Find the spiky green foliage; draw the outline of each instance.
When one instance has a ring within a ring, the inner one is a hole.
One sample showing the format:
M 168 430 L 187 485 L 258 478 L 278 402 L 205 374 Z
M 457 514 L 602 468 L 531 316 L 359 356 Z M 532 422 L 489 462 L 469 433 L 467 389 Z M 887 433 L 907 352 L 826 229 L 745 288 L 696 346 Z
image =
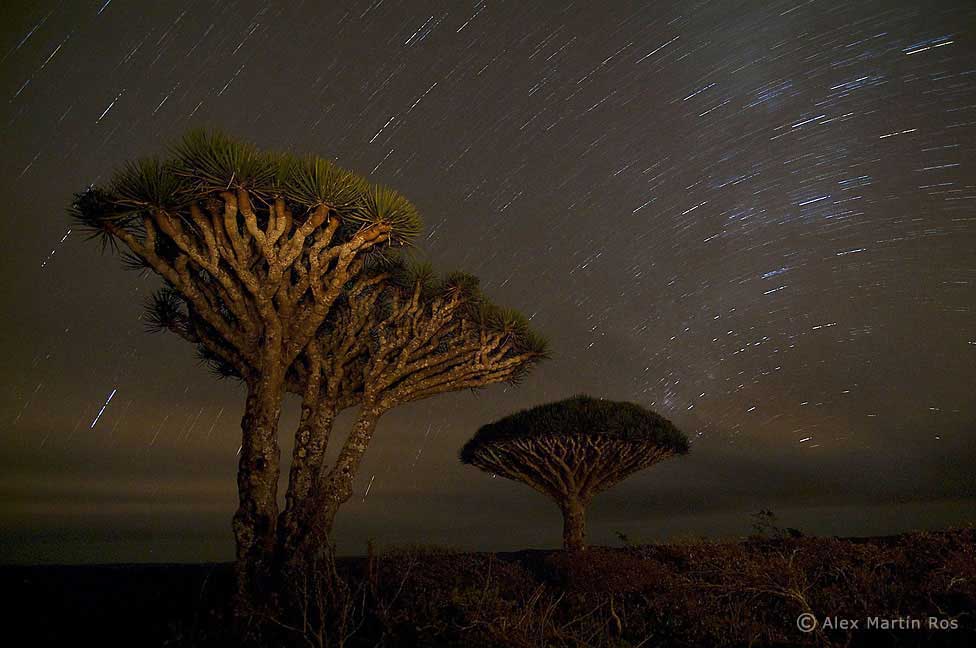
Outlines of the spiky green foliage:
M 584 436 L 601 436 L 631 442 L 649 444 L 674 454 L 687 454 L 690 446 L 685 435 L 670 421 L 650 410 L 633 403 L 613 401 L 579 395 L 560 401 L 546 404 L 521 411 L 481 427 L 473 438 L 461 450 L 461 462 L 471 465 L 475 460 L 478 449 L 484 446 L 522 438 Z
M 242 188 L 259 194 L 266 194 L 273 191 L 282 175 L 282 170 L 288 167 L 289 161 L 279 155 L 270 155 L 261 151 L 252 144 L 228 136 L 218 131 L 192 130 L 171 148 L 176 158 L 172 164 L 174 174 L 185 179 L 197 195 L 218 191 Z
M 124 268 L 141 274 L 145 274 L 151 270 L 151 266 L 141 257 L 127 250 L 121 251 L 120 259 Z
M 515 309 L 500 307 L 487 300 L 482 300 L 476 304 L 473 316 L 491 330 L 502 332 L 516 340 L 521 349 L 532 352 L 544 358 L 549 356 L 549 344 L 546 338 L 537 332 L 530 326 L 528 318 Z
M 369 191 L 369 184 L 362 178 L 323 158 L 307 156 L 291 163 L 284 174 L 283 193 L 286 198 L 297 204 L 311 207 L 325 204 L 342 216 L 353 214 Z
M 177 210 L 185 206 L 191 198 L 189 185 L 185 178 L 177 174 L 172 162 L 165 162 L 156 158 L 148 158 L 128 163 L 114 176 L 111 186 L 113 201 L 118 206 L 140 212 L 149 207 L 171 210 Z
M 142 215 L 153 209 L 160 209 L 188 220 L 185 213 L 190 203 L 231 190 L 245 189 L 255 202 L 267 204 L 279 197 L 284 199 L 299 222 L 317 207 L 324 206 L 341 219 L 340 238 L 347 238 L 364 226 L 383 224 L 391 226 L 390 245 L 409 245 L 422 230 L 422 220 L 416 208 L 404 196 L 389 188 L 371 185 L 368 181 L 326 159 L 310 155 L 300 158 L 286 154 L 263 151 L 251 144 L 216 131 L 192 130 L 171 147 L 172 159 L 150 158 L 126 164 L 118 171 L 105 189 L 92 187 L 75 197 L 71 212 L 77 223 L 91 235 L 101 239 L 105 246 L 115 246 L 106 231 L 108 222 L 120 227 L 139 228 Z M 383 247 L 378 247 L 367 255 L 374 258 L 383 253 Z
M 480 287 L 480 279 L 474 275 L 461 271 L 454 271 L 444 276 L 440 281 L 437 288 L 438 291 L 447 294 L 457 294 L 468 300 L 477 300 L 481 294 Z
M 166 287 L 157 291 L 147 299 L 143 319 L 147 332 L 160 332 L 170 330 L 182 326 L 186 319 L 185 310 L 185 301 L 177 292 L 170 288 Z
M 547 338 L 536 330 L 529 327 L 523 330 L 519 338 L 521 347 L 534 353 L 541 358 L 545 359 L 550 357 L 551 352 L 550 348 L 550 344 Z
M 200 345 L 195 348 L 196 359 L 207 368 L 210 373 L 220 379 L 226 379 L 243 380 L 237 369 L 223 359 L 206 348 L 205 346 Z
M 90 185 L 85 191 L 75 194 L 68 211 L 74 227 L 82 233 L 86 239 L 98 241 L 102 250 L 110 249 L 115 252 L 118 248 L 116 238 L 106 229 L 108 224 L 132 231 L 138 230 L 139 225 L 133 212 L 116 204 L 113 193 Z
M 143 320 L 146 330 L 151 333 L 171 331 L 190 341 L 194 342 L 196 359 L 214 375 L 220 379 L 229 378 L 244 380 L 238 369 L 207 347 L 197 336 L 202 330 L 213 344 L 219 339 L 203 320 L 195 315 L 193 308 L 181 294 L 169 286 L 165 286 L 156 292 L 145 301 Z
M 398 264 L 392 265 L 388 271 L 391 276 L 390 283 L 395 286 L 412 292 L 419 283 L 421 289 L 421 295 L 430 296 L 436 281 L 436 274 L 432 265 L 428 262 L 411 262 L 401 259 Z
M 363 195 L 362 199 L 349 214 L 350 220 L 366 225 L 378 224 L 380 223 L 390 225 L 395 236 L 392 242 L 398 244 L 408 244 L 419 235 L 422 228 L 422 220 L 415 206 L 400 193 L 387 187 L 379 186 L 374 186 Z

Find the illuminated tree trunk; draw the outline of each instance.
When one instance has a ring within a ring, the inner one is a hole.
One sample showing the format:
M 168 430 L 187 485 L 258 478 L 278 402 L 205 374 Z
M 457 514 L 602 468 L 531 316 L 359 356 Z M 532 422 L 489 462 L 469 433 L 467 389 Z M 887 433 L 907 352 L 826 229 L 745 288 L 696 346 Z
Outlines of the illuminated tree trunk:
M 563 501 L 560 505 L 564 521 L 563 536 L 563 541 L 564 549 L 568 551 L 579 551 L 585 549 L 585 507 L 578 499 L 571 497 Z
M 335 416 L 335 409 L 327 405 L 321 405 L 312 409 L 303 408 L 303 414 L 292 460 L 285 510 L 280 516 L 278 528 L 278 563 L 280 568 L 291 569 L 301 566 L 306 560 L 308 551 L 311 545 L 308 540 L 317 524 L 313 517 L 315 513 L 313 501 L 317 489 L 316 484 L 321 478 L 324 457 Z
M 283 545 L 287 545 L 298 532 L 303 509 L 307 503 L 306 499 L 313 490 L 316 479 L 320 474 L 322 462 L 328 442 L 328 434 L 331 429 L 335 414 L 333 409 L 325 407 L 312 411 L 307 422 L 304 414 L 296 439 L 292 460 L 286 497 L 286 507 L 279 522 L 279 537 Z
M 331 470 L 315 485 L 313 493 L 306 500 L 308 505 L 295 525 L 295 533 L 291 552 L 296 561 L 304 560 L 328 544 L 339 508 L 351 497 L 355 478 L 362 460 L 371 440 L 383 410 L 365 404 Z
M 239 506 L 233 518 L 233 527 L 236 544 L 236 566 L 238 606 L 251 606 L 259 604 L 261 593 L 269 575 L 275 544 L 275 529 L 278 512 L 277 497 L 280 452 L 277 442 L 277 427 L 281 408 L 283 372 L 279 367 L 265 373 L 257 384 L 249 387 L 242 424 L 242 437 L 238 473 Z

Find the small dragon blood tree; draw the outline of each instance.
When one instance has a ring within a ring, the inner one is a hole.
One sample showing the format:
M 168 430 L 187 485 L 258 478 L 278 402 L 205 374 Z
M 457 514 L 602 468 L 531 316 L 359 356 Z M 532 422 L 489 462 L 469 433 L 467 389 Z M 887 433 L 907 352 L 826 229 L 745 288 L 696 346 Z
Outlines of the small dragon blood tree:
M 687 439 L 670 421 L 636 404 L 598 399 L 582 395 L 521 411 L 484 426 L 462 448 L 460 458 L 463 463 L 525 484 L 554 500 L 562 512 L 564 520 L 563 545 L 568 551 L 585 549 L 585 509 L 594 495 L 608 489 L 632 474 L 671 456 L 687 454 L 689 447 Z

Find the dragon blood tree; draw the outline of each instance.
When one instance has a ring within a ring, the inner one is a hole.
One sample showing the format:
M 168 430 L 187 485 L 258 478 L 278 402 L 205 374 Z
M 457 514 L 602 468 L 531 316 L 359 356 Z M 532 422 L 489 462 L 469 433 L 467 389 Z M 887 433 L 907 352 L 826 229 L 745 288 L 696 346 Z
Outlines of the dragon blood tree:
M 351 496 L 353 480 L 380 418 L 394 407 L 448 392 L 478 388 L 501 382 L 517 384 L 536 363 L 547 357 L 547 342 L 529 327 L 526 318 L 517 312 L 494 305 L 479 291 L 476 277 L 456 272 L 436 281 L 427 267 L 394 270 L 388 282 L 373 284 L 367 291 L 349 293 L 349 316 L 357 321 L 365 351 L 351 370 L 358 384 L 359 414 L 335 461 L 312 492 L 310 518 L 317 531 L 304 536 L 314 540 L 328 535 L 339 507 Z
M 636 404 L 577 396 L 568 399 L 527 409 L 480 428 L 474 437 L 465 444 L 460 453 L 462 463 L 523 483 L 554 500 L 561 510 L 564 520 L 563 542 L 567 550 L 585 549 L 585 509 L 594 495 L 608 489 L 632 474 L 671 456 L 686 454 L 689 450 L 688 440 L 670 421 Z
M 397 406 L 447 392 L 478 388 L 500 382 L 517 383 L 537 362 L 547 357 L 547 341 L 530 329 L 523 315 L 494 305 L 480 292 L 476 277 L 458 272 L 436 280 L 428 266 L 408 267 L 398 260 L 384 260 L 365 269 L 346 289 L 316 334 L 290 369 L 285 387 L 302 397 L 302 414 L 295 442 L 284 509 L 277 524 L 280 565 L 297 568 L 328 544 L 334 520 L 341 505 L 351 496 L 357 471 L 382 415 Z M 169 292 L 159 295 L 149 310 L 151 320 L 193 342 L 208 334 L 206 327 L 198 329 L 192 305 Z M 331 465 L 324 461 L 338 412 L 357 405 L 360 411 Z M 247 362 L 228 353 L 217 357 L 201 344 L 200 353 L 220 375 L 239 377 Z
M 70 210 L 74 219 L 107 247 L 124 249 L 127 266 L 154 271 L 163 279 L 167 290 L 153 304 L 161 317 L 149 324 L 166 328 L 177 304 L 186 304 L 192 339 L 212 356 L 234 364 L 247 389 L 238 475 L 239 505 L 233 524 L 237 548 L 238 597 L 257 591 L 257 577 L 264 574 L 274 552 L 278 512 L 277 485 L 279 472 L 278 419 L 290 369 L 304 353 L 348 284 L 361 273 L 367 260 L 390 247 L 409 243 L 420 232 L 420 219 L 414 207 L 397 192 L 374 185 L 324 159 L 263 152 L 251 145 L 214 132 L 192 131 L 173 147 L 167 159 L 149 159 L 128 164 L 104 187 L 91 187 L 76 196 Z

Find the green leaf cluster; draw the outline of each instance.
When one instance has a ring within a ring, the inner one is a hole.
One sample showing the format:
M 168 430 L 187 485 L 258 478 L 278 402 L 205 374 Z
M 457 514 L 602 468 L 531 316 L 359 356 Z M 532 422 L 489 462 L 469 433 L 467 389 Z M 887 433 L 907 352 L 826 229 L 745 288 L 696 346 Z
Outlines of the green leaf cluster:
M 172 146 L 167 158 L 149 158 L 125 164 L 105 187 L 92 187 L 76 196 L 69 211 L 78 225 L 111 245 L 105 238 L 108 222 L 132 232 L 138 232 L 142 215 L 153 210 L 161 210 L 186 218 L 189 204 L 219 197 L 222 192 L 246 189 L 256 209 L 266 208 L 276 199 L 283 199 L 299 222 L 321 206 L 340 218 L 346 236 L 361 227 L 382 223 L 391 227 L 391 243 L 401 245 L 411 244 L 422 231 L 422 218 L 414 205 L 399 193 L 386 187 L 371 184 L 364 178 L 324 158 L 311 155 L 299 157 L 284 153 L 262 151 L 252 144 L 215 131 L 193 130 Z

